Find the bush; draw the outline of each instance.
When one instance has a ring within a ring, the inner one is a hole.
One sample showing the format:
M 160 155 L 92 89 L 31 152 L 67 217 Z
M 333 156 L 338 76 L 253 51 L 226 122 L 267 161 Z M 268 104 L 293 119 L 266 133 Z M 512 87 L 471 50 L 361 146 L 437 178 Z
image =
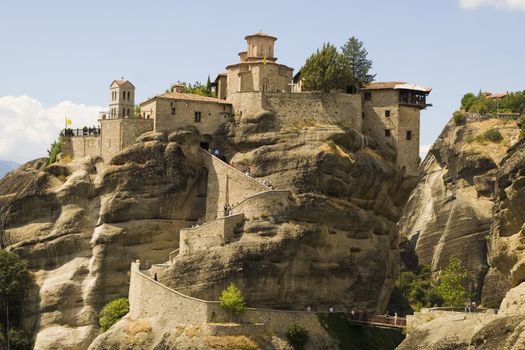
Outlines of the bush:
M 48 160 L 47 164 L 49 165 L 55 163 L 58 155 L 61 151 L 62 142 L 60 138 L 58 141 L 54 141 L 52 144 L 50 149 L 48 151 L 47 149 L 48 155 Z
M 499 131 L 491 128 L 476 137 L 477 142 L 483 142 L 487 141 L 495 143 L 500 143 L 503 139 L 503 137 Z
M 101 332 L 105 332 L 110 328 L 129 312 L 129 302 L 127 298 L 119 298 L 111 301 L 105 305 L 100 314 L 100 318 L 99 323 Z
M 453 114 L 453 120 L 455 125 L 460 126 L 458 125 L 463 125 L 466 123 L 466 119 L 465 114 L 461 111 L 455 111 Z
M 475 140 L 474 136 L 473 136 L 469 134 L 469 136 L 468 134 L 465 138 L 465 140 L 467 143 L 471 143 Z
M 245 301 L 242 293 L 239 288 L 235 286 L 232 282 L 228 287 L 228 288 L 223 291 L 222 292 L 219 298 L 221 307 L 229 312 L 229 320 L 231 323 L 232 314 L 237 314 L 237 315 L 241 314 L 246 311 Z
M 287 338 L 290 344 L 294 349 L 298 350 L 302 350 L 309 339 L 309 332 L 303 327 L 294 323 L 288 328 L 287 333 Z
M 10 350 L 28 350 L 32 349 L 32 342 L 31 335 L 24 331 L 20 329 L 16 328 L 11 328 L 8 333 L 9 335 Z

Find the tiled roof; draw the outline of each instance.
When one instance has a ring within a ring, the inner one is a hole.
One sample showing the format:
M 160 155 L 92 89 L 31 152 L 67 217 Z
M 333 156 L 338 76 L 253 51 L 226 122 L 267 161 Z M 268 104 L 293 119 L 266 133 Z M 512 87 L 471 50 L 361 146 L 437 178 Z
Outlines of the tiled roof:
M 362 90 L 372 90 L 389 89 L 393 89 L 398 85 L 406 84 L 406 82 L 400 81 L 394 81 L 390 82 L 373 82 L 369 84 L 362 88 Z
M 231 103 L 226 101 L 222 99 L 204 96 L 189 93 L 169 92 L 154 97 L 179 100 L 192 101 L 205 102 L 225 104 L 231 105 Z M 152 98 L 142 103 L 149 102 Z

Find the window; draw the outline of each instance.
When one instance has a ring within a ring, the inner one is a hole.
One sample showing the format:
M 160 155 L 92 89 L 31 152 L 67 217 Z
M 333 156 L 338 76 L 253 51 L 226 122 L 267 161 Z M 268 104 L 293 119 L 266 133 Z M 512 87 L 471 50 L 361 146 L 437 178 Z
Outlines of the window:
M 195 112 L 195 122 L 201 122 L 201 112 Z
M 127 92 L 123 91 L 123 97 L 122 97 L 124 101 L 126 98 L 126 93 Z
M 171 115 L 175 115 L 176 113 L 176 108 L 175 107 L 171 107 Z
M 390 129 L 386 129 L 384 130 L 385 136 L 386 137 L 390 137 L 391 135 L 391 131 Z
M 389 110 L 385 110 L 385 117 L 389 118 L 391 115 L 391 111 Z
M 130 99 L 130 93 L 128 90 L 127 95 L 128 102 Z
M 226 111 L 226 105 L 223 105 L 223 111 Z
M 362 119 L 365 119 L 365 112 L 362 112 Z
M 412 131 L 410 130 L 409 129 L 406 133 L 406 138 L 407 140 L 411 140 L 412 138 Z
M 364 92 L 364 100 L 367 101 L 371 101 L 372 99 L 371 92 Z

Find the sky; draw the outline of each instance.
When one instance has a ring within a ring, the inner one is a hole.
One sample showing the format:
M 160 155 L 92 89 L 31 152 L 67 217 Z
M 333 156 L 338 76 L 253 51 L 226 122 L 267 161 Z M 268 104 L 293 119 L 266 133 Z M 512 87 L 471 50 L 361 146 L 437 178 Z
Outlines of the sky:
M 275 50 L 279 62 L 298 70 L 309 55 L 326 42 L 342 46 L 349 37 L 355 36 L 363 42 L 374 64 L 373 69 L 377 81 L 401 80 L 434 88 L 428 100 L 434 106 L 421 113 L 421 149 L 423 153 L 435 140 L 466 92 L 490 91 L 495 92 L 525 90 L 525 48 L 524 41 L 525 0 L 373 0 L 361 1 L 339 0 L 266 0 L 262 1 L 216 0 L 187 1 L 171 0 L 114 0 L 110 1 L 38 0 L 1 0 L 0 6 L 0 158 L 21 163 L 42 156 L 63 127 L 66 114 L 73 120 L 73 127 L 97 124 L 98 111 L 106 109 L 109 101 L 108 87 L 112 80 L 124 77 L 136 85 L 136 103 L 162 92 L 176 81 L 205 81 L 209 75 L 213 78 L 230 64 L 238 61 L 237 53 L 245 49 L 244 36 L 261 30 L 278 37 Z

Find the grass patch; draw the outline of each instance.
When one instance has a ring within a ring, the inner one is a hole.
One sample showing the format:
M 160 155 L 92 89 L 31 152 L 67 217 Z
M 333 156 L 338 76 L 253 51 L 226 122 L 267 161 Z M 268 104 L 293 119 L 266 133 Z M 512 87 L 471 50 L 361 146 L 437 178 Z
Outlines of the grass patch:
M 476 136 L 475 140 L 481 143 L 485 142 L 489 142 L 498 143 L 502 141 L 503 141 L 503 136 L 498 130 L 491 128 Z
M 240 336 L 207 336 L 204 340 L 205 345 L 211 348 L 217 349 L 246 350 L 258 350 L 259 348 L 256 342 L 246 336 L 242 335 Z
M 320 323 L 333 339 L 337 341 L 340 349 L 351 350 L 360 350 L 364 349 L 371 350 L 394 350 L 405 338 L 401 330 L 390 329 L 375 327 L 370 327 L 352 324 L 347 319 L 343 313 L 329 313 L 327 314 L 317 314 Z

